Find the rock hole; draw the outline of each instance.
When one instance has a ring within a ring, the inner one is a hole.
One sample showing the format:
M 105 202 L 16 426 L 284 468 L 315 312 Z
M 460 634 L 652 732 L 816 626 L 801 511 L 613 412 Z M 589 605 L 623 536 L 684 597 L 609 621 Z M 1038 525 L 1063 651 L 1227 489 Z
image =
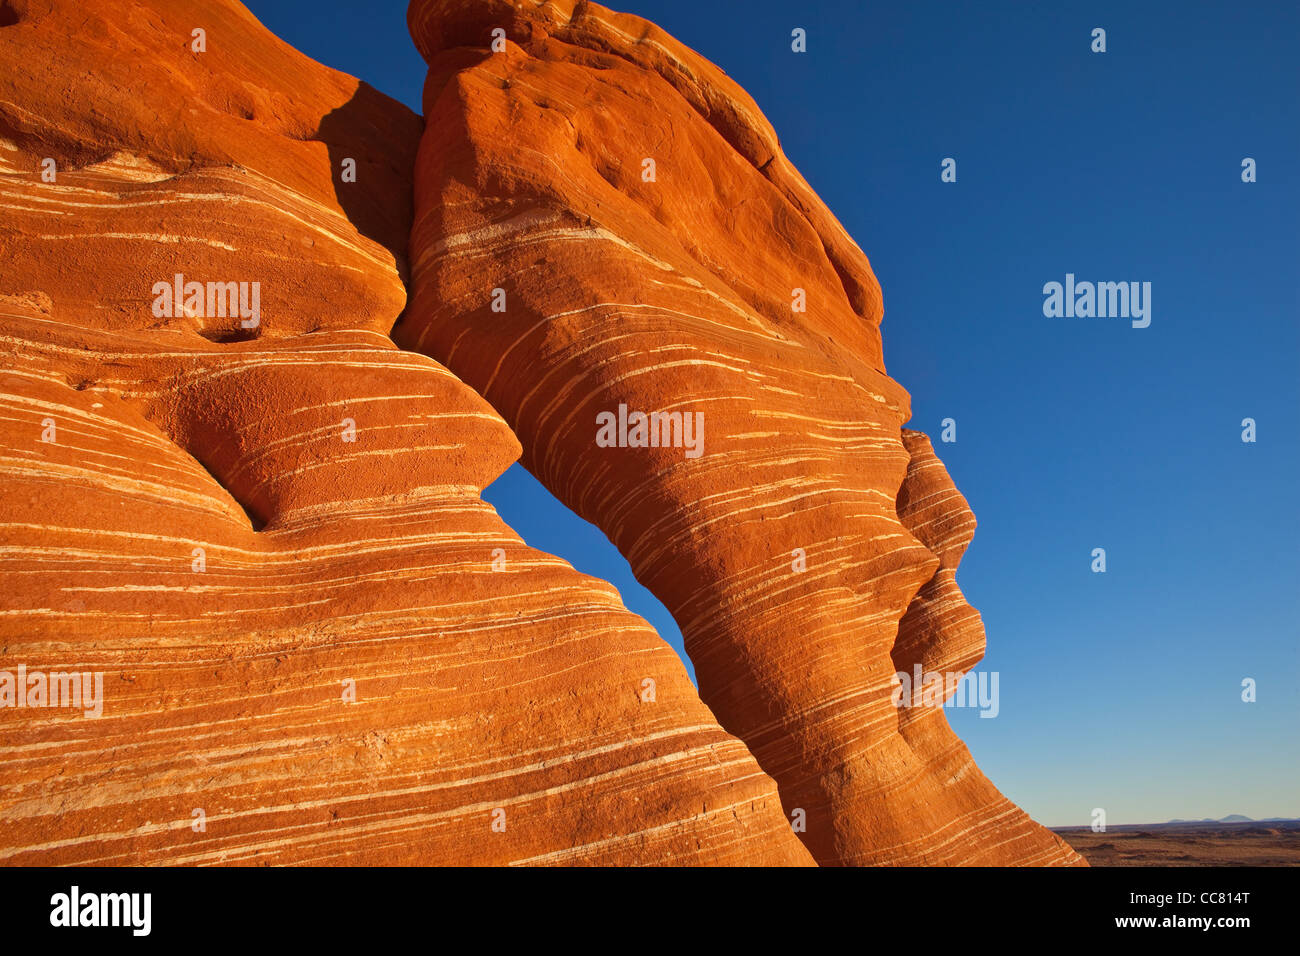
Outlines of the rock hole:
M 685 651 L 681 632 L 673 616 L 657 597 L 637 581 L 629 564 L 599 528 L 583 519 L 568 508 L 519 464 L 515 464 L 483 491 L 482 498 L 493 506 L 504 521 L 521 536 L 530 547 L 563 558 L 579 571 L 613 584 L 619 592 L 626 607 L 647 620 L 680 657 L 692 682 L 698 687 L 693 665 Z
M 259 338 L 261 328 L 246 329 L 241 326 L 233 328 L 206 328 L 198 330 L 199 335 L 213 343 L 225 344 L 249 341 Z

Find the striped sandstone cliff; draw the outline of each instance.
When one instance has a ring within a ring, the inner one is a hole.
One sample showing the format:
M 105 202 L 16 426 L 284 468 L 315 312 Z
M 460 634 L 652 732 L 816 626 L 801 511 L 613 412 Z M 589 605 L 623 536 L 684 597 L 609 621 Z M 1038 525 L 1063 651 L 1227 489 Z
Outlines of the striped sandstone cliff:
M 386 335 L 401 309 L 418 118 L 396 102 L 291 50 L 232 0 L 6 0 L 0 25 L 0 531 L 0 673 L 102 675 L 101 716 L 28 697 L 0 708 L 0 864 L 262 863 L 573 863 L 808 864 L 768 775 L 702 704 L 674 652 L 603 583 L 525 545 L 478 494 L 519 455 L 519 444 L 494 409 L 436 361 L 398 350 Z M 185 301 L 159 309 L 158 291 L 180 273 L 185 281 L 259 284 L 257 322 Z M 356 182 L 341 179 L 344 159 L 356 160 Z M 192 49 L 194 29 L 205 30 L 205 51 Z
M 648 23 L 589 4 L 451 0 L 412 3 L 411 32 L 429 64 L 425 122 L 361 82 L 312 62 L 271 35 L 235 0 L 2 0 L 0 25 L 0 681 L 0 864 L 247 863 L 1052 864 L 1080 859 L 996 791 L 936 709 L 892 706 L 895 670 L 965 671 L 983 656 L 984 629 L 954 581 L 975 521 L 922 434 L 906 431 L 908 395 L 882 368 L 879 288 L 864 256 L 786 160 L 755 104 L 720 71 Z M 698 696 L 675 655 L 608 585 L 526 545 L 479 495 L 522 452 L 524 463 L 573 509 L 601 526 L 680 621 L 701 682 Z M 621 407 L 702 415 L 701 455 L 596 442 L 596 419 Z M 4 702 L 4 675 L 100 674 L 99 717 L 30 697 Z
M 954 572 L 975 521 L 924 437 L 904 430 L 910 396 L 885 373 L 880 340 L 881 292 L 865 256 L 786 158 L 756 103 L 716 67 L 645 20 L 574 0 L 414 0 L 407 13 L 412 36 L 428 64 L 411 244 L 412 298 L 394 339 L 443 363 L 502 414 L 522 443 L 524 465 L 571 509 L 601 527 L 681 625 L 705 703 L 777 782 L 786 812 L 804 811 L 803 843 L 822 864 L 1079 864 L 1076 853 L 1003 797 L 980 772 L 938 708 L 896 708 L 891 699 L 897 669 L 967 670 L 983 656 L 983 626 L 956 586 Z M 703 448 L 690 455 L 672 431 L 674 414 L 703 427 Z M 657 413 L 650 442 L 632 415 Z M 617 441 L 597 429 L 617 416 Z

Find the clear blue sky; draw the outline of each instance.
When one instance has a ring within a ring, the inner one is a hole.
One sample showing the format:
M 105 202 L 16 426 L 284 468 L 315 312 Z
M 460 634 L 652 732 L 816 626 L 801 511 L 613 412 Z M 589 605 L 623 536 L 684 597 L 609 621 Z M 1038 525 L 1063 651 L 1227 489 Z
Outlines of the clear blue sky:
M 717 63 L 751 93 L 772 121 L 789 156 L 868 254 L 884 288 L 887 370 L 913 394 L 914 426 L 936 437 L 943 417 L 957 419 L 958 442 L 936 446 L 980 521 L 958 581 L 986 620 L 989 651 L 981 668 L 1001 672 L 999 717 L 948 711 L 979 764 L 1006 794 L 1047 825 L 1087 825 L 1093 807 L 1105 807 L 1111 824 L 1228 815 L 1300 817 L 1300 423 L 1300 184 L 1300 7 L 1287 3 L 907 3 L 624 0 L 614 8 L 646 16 Z M 313 57 L 360 77 L 418 110 L 424 65 L 407 38 L 403 4 L 251 0 L 251 9 L 275 32 Z M 617 584 L 627 603 L 681 651 L 679 630 L 598 530 L 574 517 L 516 465 L 485 494 L 529 543 Z M 1042 286 L 1069 273 L 1081 280 L 1152 282 L 1152 323 L 1144 330 L 1117 319 L 1044 318 Z M 807 29 L 808 53 L 790 52 L 793 27 Z M 1258 183 L 1241 183 L 1242 158 L 1258 161 Z M 1107 53 L 1090 52 L 1092 28 L 1107 29 Z M 957 159 L 957 183 L 940 182 L 942 158 Z M 1244 417 L 1258 422 L 1258 443 L 1239 440 Z M 1240 702 L 1244 677 L 1258 681 L 1258 702 Z M 1095 546 L 1107 549 L 1107 573 L 1089 570 Z

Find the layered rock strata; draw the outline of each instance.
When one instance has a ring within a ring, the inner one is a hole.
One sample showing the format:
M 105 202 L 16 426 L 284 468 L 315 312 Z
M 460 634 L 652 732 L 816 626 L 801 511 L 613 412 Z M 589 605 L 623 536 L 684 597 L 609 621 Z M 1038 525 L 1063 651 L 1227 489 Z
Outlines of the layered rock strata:
M 939 709 L 895 707 L 896 670 L 910 665 L 964 672 L 983 656 L 983 626 L 956 586 L 954 572 L 974 520 L 923 437 L 900 429 L 910 416 L 908 393 L 885 373 L 880 340 L 881 292 L 866 257 L 786 158 L 756 103 L 715 66 L 646 21 L 576 0 L 415 0 L 407 13 L 412 36 L 430 67 L 423 100 L 427 124 L 416 161 L 411 302 L 394 335 L 399 344 L 434 357 L 487 399 L 521 438 L 524 465 L 569 507 L 601 528 L 680 623 L 705 702 L 778 782 L 785 810 L 804 819 L 803 842 L 822 864 L 1078 864 L 1080 857 L 1002 796 L 980 772 Z
M 286 47 L 235 2 L 31 0 L 5 4 L 0 36 L 0 311 L 0 574 L 0 864 L 244 863 L 578 863 L 809 864 L 767 775 L 700 701 L 674 652 L 603 583 L 527 546 L 478 494 L 519 455 L 518 443 L 494 409 L 434 360 L 397 350 L 386 334 L 402 307 L 413 157 L 422 124 L 404 107 Z

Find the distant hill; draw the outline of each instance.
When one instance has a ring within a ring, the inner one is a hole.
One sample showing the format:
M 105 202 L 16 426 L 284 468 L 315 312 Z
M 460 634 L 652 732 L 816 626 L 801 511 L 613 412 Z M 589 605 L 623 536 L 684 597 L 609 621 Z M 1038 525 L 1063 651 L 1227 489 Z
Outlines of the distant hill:
M 1135 824 L 1111 824 L 1107 830 L 1117 830 L 1156 829 L 1180 827 L 1211 827 L 1217 825 L 1230 825 L 1246 823 L 1265 824 L 1289 824 L 1288 830 L 1300 826 L 1300 818 L 1290 817 L 1273 817 L 1258 819 L 1239 814 L 1231 814 L 1222 818 L 1204 818 L 1197 820 L 1175 818 L 1163 823 Z M 1051 827 L 1056 831 L 1069 831 L 1090 829 L 1086 824 L 1067 827 Z
M 1216 820 L 1212 818 L 1204 818 L 1197 820 L 1171 819 L 1164 825 L 1198 823 L 1213 823 L 1256 822 L 1252 818 L 1238 814 L 1232 814 Z M 1268 818 L 1268 821 L 1257 821 L 1260 822 L 1279 821 L 1289 818 Z
M 1233 815 L 1221 821 L 1174 820 L 1166 823 L 1108 826 L 1104 832 L 1095 832 L 1085 826 L 1056 831 L 1094 866 L 1225 866 L 1300 866 L 1300 820 L 1258 821 L 1242 819 L 1242 815 Z

